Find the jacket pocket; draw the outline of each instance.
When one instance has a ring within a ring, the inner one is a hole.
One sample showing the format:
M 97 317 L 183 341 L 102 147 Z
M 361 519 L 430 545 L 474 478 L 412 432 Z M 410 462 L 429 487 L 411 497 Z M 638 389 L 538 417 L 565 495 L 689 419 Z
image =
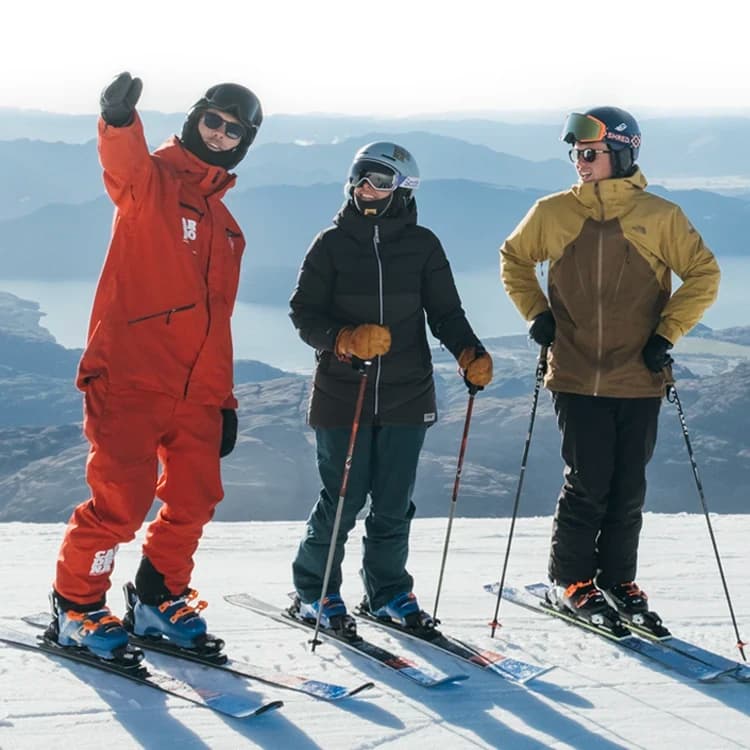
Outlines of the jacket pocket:
M 141 316 L 127 321 L 128 326 L 149 320 L 161 317 L 165 317 L 165 323 L 169 325 L 172 315 L 178 313 L 190 310 L 196 307 L 196 303 L 191 303 L 191 304 L 175 307 Z

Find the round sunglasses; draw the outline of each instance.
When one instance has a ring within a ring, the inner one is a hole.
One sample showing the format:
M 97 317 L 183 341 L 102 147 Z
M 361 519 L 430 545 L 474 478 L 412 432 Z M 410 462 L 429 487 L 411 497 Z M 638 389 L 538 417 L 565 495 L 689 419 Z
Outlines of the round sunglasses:
M 571 148 L 568 153 L 571 162 L 576 163 L 580 158 L 589 163 L 594 162 L 599 154 L 604 154 L 612 152 L 608 149 L 599 149 L 587 148 L 581 149 Z

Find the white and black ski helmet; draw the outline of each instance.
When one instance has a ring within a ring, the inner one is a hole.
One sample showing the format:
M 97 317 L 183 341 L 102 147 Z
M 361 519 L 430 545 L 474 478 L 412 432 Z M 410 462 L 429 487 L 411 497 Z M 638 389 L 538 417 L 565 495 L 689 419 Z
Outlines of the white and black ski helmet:
M 405 199 L 410 198 L 413 191 L 417 189 L 420 183 L 419 170 L 415 160 L 408 150 L 403 147 L 391 142 L 374 142 L 361 147 L 355 155 L 350 169 L 347 184 L 347 194 L 358 184 L 367 172 L 377 172 L 379 167 L 386 167 L 384 175 L 393 175 L 392 183 L 383 182 L 381 188 L 377 185 L 372 186 L 380 189 L 401 190 Z

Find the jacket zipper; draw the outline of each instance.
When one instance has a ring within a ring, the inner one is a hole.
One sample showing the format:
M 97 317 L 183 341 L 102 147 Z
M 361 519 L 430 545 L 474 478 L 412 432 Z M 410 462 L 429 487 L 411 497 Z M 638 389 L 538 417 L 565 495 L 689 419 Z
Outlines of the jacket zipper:
M 175 307 L 129 320 L 126 322 L 130 325 L 166 315 L 165 323 L 169 324 L 171 320 L 171 316 L 175 313 L 189 310 L 195 307 L 195 303 L 192 304 Z
M 383 326 L 384 318 L 383 285 L 383 280 L 382 265 L 379 250 L 379 227 L 375 224 L 374 229 L 373 242 L 374 250 L 378 268 L 378 284 L 379 294 L 378 298 L 379 304 L 379 324 Z M 378 356 L 376 368 L 376 375 L 374 393 L 374 416 L 377 416 L 379 412 L 379 388 L 381 373 L 381 358 Z
M 597 267 L 596 290 L 597 308 L 596 312 L 597 332 L 597 365 L 595 373 L 593 392 L 593 396 L 598 396 L 601 378 L 603 343 L 603 315 L 602 292 L 603 264 L 603 231 L 601 225 L 598 232 L 597 253 Z M 599 186 L 596 182 L 595 190 L 602 209 L 601 218 L 602 224 L 605 218 L 604 207 L 599 190 Z

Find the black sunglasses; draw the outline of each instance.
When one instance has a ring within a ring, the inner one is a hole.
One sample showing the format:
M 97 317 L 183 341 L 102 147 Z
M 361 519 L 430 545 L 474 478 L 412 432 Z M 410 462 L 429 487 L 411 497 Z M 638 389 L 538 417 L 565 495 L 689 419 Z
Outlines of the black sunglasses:
M 204 112 L 202 118 L 204 125 L 211 130 L 219 130 L 223 126 L 225 135 L 232 140 L 239 140 L 243 138 L 246 133 L 244 126 L 240 123 L 227 121 L 218 114 L 214 112 Z
M 611 153 L 611 151 L 607 149 L 603 150 L 590 148 L 581 149 L 571 148 L 568 153 L 571 162 L 575 163 L 580 159 L 590 163 L 594 162 L 599 154 Z

